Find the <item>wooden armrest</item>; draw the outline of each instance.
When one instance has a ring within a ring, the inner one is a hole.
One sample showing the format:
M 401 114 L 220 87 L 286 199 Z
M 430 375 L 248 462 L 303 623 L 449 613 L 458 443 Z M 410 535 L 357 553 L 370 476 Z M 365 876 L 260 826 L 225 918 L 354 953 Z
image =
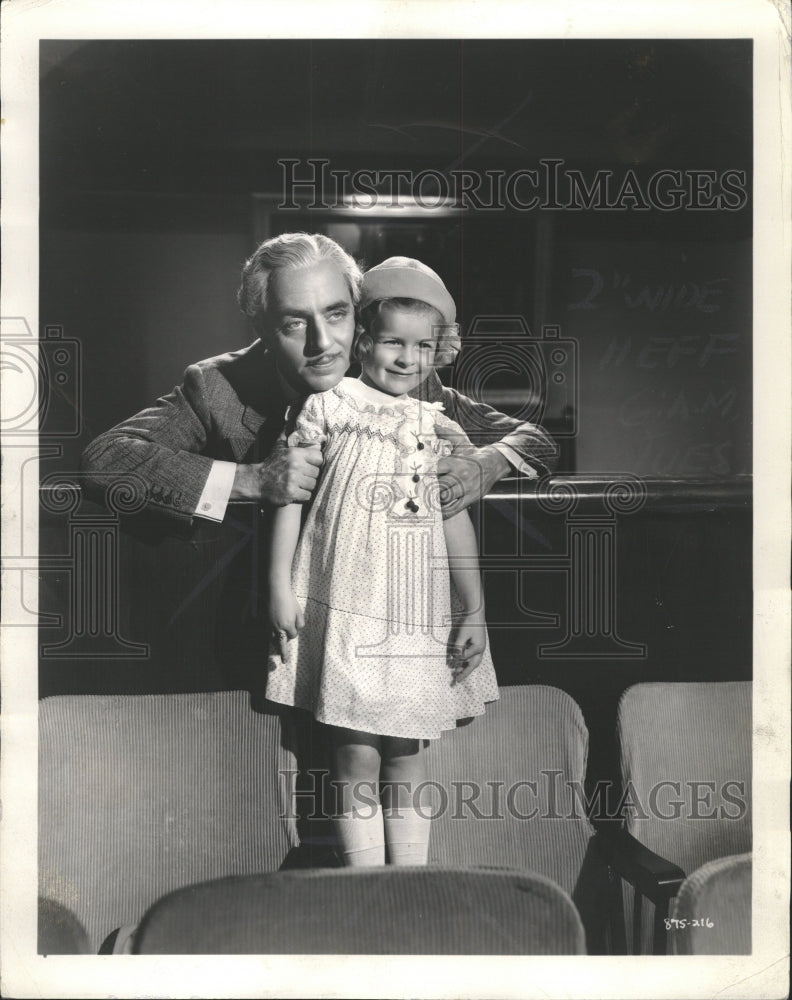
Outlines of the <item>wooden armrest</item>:
M 618 874 L 639 889 L 641 893 L 655 903 L 666 902 L 677 893 L 686 876 L 682 869 L 649 849 L 623 828 L 615 830 L 605 828 L 596 832 L 597 845 L 608 865 Z

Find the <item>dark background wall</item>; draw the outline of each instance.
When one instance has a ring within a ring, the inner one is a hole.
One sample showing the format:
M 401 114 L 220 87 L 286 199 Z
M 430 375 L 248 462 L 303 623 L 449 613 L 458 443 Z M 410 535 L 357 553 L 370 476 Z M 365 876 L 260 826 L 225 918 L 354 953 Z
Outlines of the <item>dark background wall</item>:
M 750 473 L 751 299 L 751 43 L 734 41 L 143 41 L 41 42 L 41 323 L 60 326 L 83 345 L 83 435 L 63 456 L 72 463 L 86 439 L 174 385 L 194 359 L 231 349 L 252 339 L 233 303 L 240 266 L 262 232 L 329 227 L 370 265 L 389 253 L 414 253 L 441 271 L 458 303 L 464 333 L 479 316 L 523 315 L 536 338 L 547 323 L 578 342 L 577 400 L 558 399 L 548 418 L 560 423 L 566 402 L 576 406 L 576 449 L 568 471 L 630 471 L 646 476 L 722 478 Z M 340 220 L 320 211 L 262 211 L 254 193 L 283 198 L 283 158 L 298 159 L 295 175 L 306 177 L 310 158 L 326 158 L 333 170 L 499 170 L 508 175 L 555 157 L 591 182 L 598 170 L 612 171 L 616 188 L 630 169 L 644 185 L 657 170 L 743 171 L 749 196 L 741 210 L 501 211 L 402 219 L 393 211 Z
M 594 768 L 609 774 L 612 725 L 618 693 L 636 681 L 748 678 L 751 674 L 751 44 L 743 41 L 441 41 L 42 42 L 41 49 L 41 217 L 40 320 L 81 344 L 82 397 L 64 400 L 79 413 L 81 431 L 41 464 L 42 476 L 76 470 L 81 450 L 93 436 L 170 389 L 191 361 L 242 346 L 252 338 L 233 299 L 241 264 L 263 233 L 306 227 L 336 231 L 371 264 L 390 253 L 413 253 L 442 272 L 459 305 L 464 334 L 475 335 L 477 317 L 521 315 L 537 338 L 548 323 L 576 343 L 575 395 L 554 397 L 542 417 L 562 443 L 562 471 L 584 477 L 631 473 L 646 480 L 649 498 L 640 511 L 616 519 L 618 628 L 625 639 L 646 645 L 646 655 L 632 659 L 545 659 L 539 646 L 563 637 L 567 578 L 561 570 L 539 570 L 531 555 L 563 555 L 569 523 L 528 498 L 485 502 L 481 530 L 495 550 L 522 554 L 524 571 L 484 569 L 492 620 L 492 646 L 502 683 L 539 682 L 565 686 L 582 704 L 591 731 Z M 187 539 L 133 519 L 115 531 L 116 570 L 116 633 L 149 649 L 95 656 L 74 645 L 43 651 L 39 692 L 203 690 L 255 683 L 261 636 L 229 626 L 229 616 L 249 602 L 257 540 L 250 512 L 238 511 L 220 528 L 201 526 Z M 324 211 L 264 209 L 284 186 L 281 158 L 327 157 L 335 169 L 519 170 L 555 156 L 591 178 L 601 168 L 646 179 L 659 169 L 745 171 L 750 198 L 739 211 L 512 211 L 412 218 L 339 219 Z M 63 616 L 62 624 L 40 630 L 45 646 L 68 641 L 76 585 L 72 569 L 56 567 L 41 573 L 41 608 Z M 75 515 L 44 512 L 41 555 L 68 555 Z M 487 388 L 508 410 L 527 391 L 519 373 Z M 537 627 L 525 608 L 561 616 L 555 627 Z

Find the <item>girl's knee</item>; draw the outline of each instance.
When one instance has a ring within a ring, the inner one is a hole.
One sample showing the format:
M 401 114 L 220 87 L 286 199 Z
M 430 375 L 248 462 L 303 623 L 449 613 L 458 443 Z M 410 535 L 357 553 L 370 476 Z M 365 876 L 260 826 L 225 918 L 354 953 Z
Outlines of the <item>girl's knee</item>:
M 380 763 L 380 738 L 369 733 L 358 733 L 352 730 L 336 729 L 334 733 L 334 752 L 336 764 L 336 770 L 361 776 L 377 777 L 379 771 Z
M 352 745 L 347 744 L 336 751 L 336 758 L 337 764 L 347 770 L 351 770 L 355 772 L 375 775 L 378 773 L 381 761 L 379 752 L 370 746 Z
M 334 771 L 332 783 L 334 791 L 334 806 L 336 815 L 358 812 L 363 808 L 377 808 L 379 797 L 378 789 L 381 763 L 379 744 L 368 737 L 358 742 L 348 730 L 336 740 L 334 756 Z
M 417 758 L 423 751 L 424 741 L 413 739 L 398 737 L 382 737 L 382 756 L 384 760 L 393 761 L 400 758 Z

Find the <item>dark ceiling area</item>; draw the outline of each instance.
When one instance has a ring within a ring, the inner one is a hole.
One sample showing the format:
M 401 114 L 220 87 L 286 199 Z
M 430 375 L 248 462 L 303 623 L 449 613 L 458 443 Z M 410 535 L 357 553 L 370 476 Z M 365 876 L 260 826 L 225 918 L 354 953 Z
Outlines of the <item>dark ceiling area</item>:
M 752 49 L 750 40 L 536 40 L 154 41 L 41 42 L 40 138 L 42 199 L 61 199 L 77 192 L 179 193 L 237 195 L 277 189 L 281 178 L 279 157 L 327 157 L 337 169 L 513 169 L 555 156 L 579 168 L 699 168 L 750 170 L 752 155 Z

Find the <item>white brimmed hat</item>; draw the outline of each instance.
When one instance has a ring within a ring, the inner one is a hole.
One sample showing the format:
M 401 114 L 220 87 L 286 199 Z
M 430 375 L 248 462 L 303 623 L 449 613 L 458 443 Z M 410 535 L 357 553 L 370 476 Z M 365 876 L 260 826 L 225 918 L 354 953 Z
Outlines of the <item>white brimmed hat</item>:
M 456 310 L 454 301 L 438 274 L 426 265 L 416 259 L 400 256 L 394 256 L 373 267 L 364 273 L 361 291 L 360 306 L 361 308 L 377 300 L 392 298 L 408 298 L 420 300 L 436 308 L 441 314 L 446 324 L 455 324 Z

